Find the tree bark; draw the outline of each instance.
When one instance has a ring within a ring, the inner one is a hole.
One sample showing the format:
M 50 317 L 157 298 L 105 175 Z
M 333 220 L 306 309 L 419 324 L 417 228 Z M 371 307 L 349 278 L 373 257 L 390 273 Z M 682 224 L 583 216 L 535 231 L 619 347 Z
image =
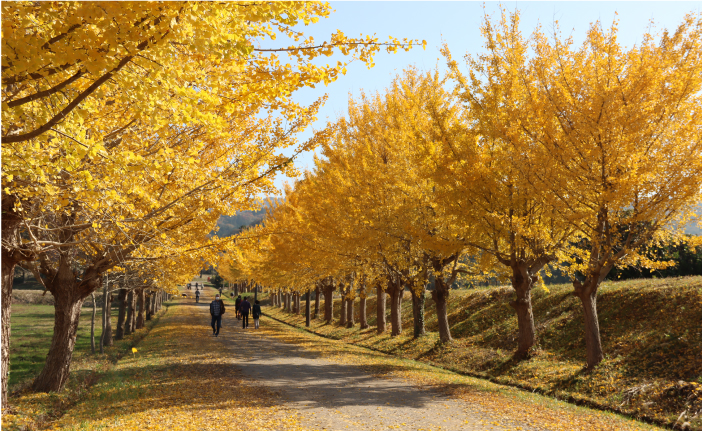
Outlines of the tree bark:
M 91 350 L 92 354 L 95 354 L 95 328 L 96 306 L 96 302 L 94 293 L 91 294 L 92 298 L 92 305 L 91 328 L 90 338 L 91 342 Z
M 361 325 L 361 329 L 368 329 L 368 316 L 366 315 L 367 299 L 365 294 L 359 299 L 358 310 L 358 314 L 359 314 L 358 318 Z
M 319 301 L 320 293 L 321 289 L 318 283 L 315 287 L 315 296 L 314 313 L 314 317 L 316 320 L 319 316 Z
M 113 339 L 111 321 L 111 312 L 112 300 L 113 296 L 112 293 L 108 293 L 106 297 L 105 304 L 105 322 L 104 329 L 102 337 L 102 341 L 104 346 L 111 346 L 114 344 Z
M 92 288 L 87 292 L 78 288 L 76 277 L 67 259 L 61 255 L 56 275 L 47 287 L 54 296 L 54 329 L 51 343 L 44 367 L 33 383 L 32 387 L 35 392 L 57 392 L 62 390 L 69 376 L 71 360 L 75 344 L 81 309 L 86 296 L 90 294 Z
M 585 336 L 586 346 L 587 368 L 592 369 L 602 361 L 604 357 L 601 342 L 596 304 L 598 283 L 594 280 L 587 280 L 583 283 L 576 281 L 574 283 L 575 290 L 574 294 L 580 299 L 583 306 L 584 316 Z
M 386 297 L 386 293 L 379 284 L 376 289 L 377 289 L 376 308 L 377 315 L 376 319 L 377 327 L 377 333 L 380 334 L 384 333 L 386 330 L 386 304 L 387 300 Z
M 353 298 L 349 298 L 346 300 L 347 304 L 347 320 L 346 327 L 348 328 L 352 328 L 355 326 L 354 305 L 354 300 Z
M 333 319 L 333 295 L 334 287 L 332 282 L 328 282 L 324 287 L 324 298 L 325 314 L 324 318 L 327 324 L 332 323 Z
M 311 321 L 311 311 L 310 296 L 310 292 L 311 291 L 307 290 L 306 295 L 305 313 L 306 323 L 306 327 L 310 327 Z
M 344 283 L 339 283 L 339 290 L 341 298 L 339 323 L 342 327 L 346 326 L 347 320 L 347 309 L 346 305 L 347 297 L 347 290 Z
M 425 290 L 423 287 L 420 293 L 411 290 L 412 299 L 414 332 L 413 334 L 414 338 L 418 338 L 422 336 L 426 335 L 425 320 Z
M 533 284 L 539 277 L 529 274 L 527 270 L 523 268 L 515 267 L 513 271 L 512 285 L 516 295 L 516 299 L 508 303 L 516 310 L 518 322 L 518 347 L 514 357 L 521 359 L 528 357 L 530 350 L 536 342 L 535 329 L 530 293 Z
M 397 336 L 402 333 L 401 306 L 403 288 L 399 283 L 390 282 L 388 285 L 388 289 L 390 294 L 391 312 L 391 336 Z
M 451 333 L 447 315 L 447 307 L 450 290 L 450 286 L 445 281 L 442 276 L 435 277 L 434 289 L 431 293 L 435 305 L 438 323 L 439 335 L 440 342 L 444 343 L 452 341 Z
M 136 320 L 136 329 L 140 329 L 144 327 L 146 314 L 146 304 L 145 291 L 143 287 L 137 291 L 137 305 L 139 309 L 138 314 Z
M 125 323 L 124 331 L 124 335 L 130 335 L 134 331 L 135 323 L 135 303 L 136 299 L 133 290 L 129 290 L 126 301 L 127 303 L 127 315 Z
M 125 289 L 120 289 L 118 294 L 119 308 L 117 324 L 115 334 L 115 340 L 122 340 L 124 336 L 127 306 L 127 297 L 128 291 Z
M 152 294 L 150 293 L 145 295 L 145 321 L 150 321 L 152 316 Z
M 12 294 L 15 268 L 18 262 L 30 257 L 24 256 L 18 251 L 4 246 L 21 246 L 20 227 L 22 220 L 21 216 L 13 210 L 17 197 L 10 195 L 6 195 L 3 190 L 2 197 L 2 203 L 1 236 L 3 244 L 1 251 L 1 268 L 2 276 L 0 305 L 1 309 L 1 366 L 1 394 L 0 398 L 2 406 L 7 406 L 7 390 L 10 362 L 11 320 L 11 310 Z

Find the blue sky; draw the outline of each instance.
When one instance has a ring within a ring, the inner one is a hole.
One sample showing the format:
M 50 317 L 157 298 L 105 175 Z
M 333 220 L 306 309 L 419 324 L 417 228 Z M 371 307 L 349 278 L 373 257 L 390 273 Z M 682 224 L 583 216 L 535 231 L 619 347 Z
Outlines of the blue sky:
M 545 32 L 552 29 L 554 20 L 558 21 L 563 36 L 572 35 L 576 43 L 581 43 L 591 23 L 600 20 L 606 28 L 617 18 L 619 22 L 619 39 L 622 44 L 631 46 L 639 42 L 653 19 L 656 32 L 665 28 L 672 30 L 681 23 L 686 13 L 702 11 L 702 1 L 687 2 L 489 2 L 331 2 L 334 11 L 329 18 L 300 29 L 320 42 L 338 29 L 348 36 L 374 34 L 382 41 L 389 36 L 427 40 L 426 51 L 418 47 L 408 52 L 401 51 L 395 54 L 379 53 L 375 59 L 376 66 L 370 70 L 361 63 L 352 64 L 345 75 L 332 84 L 298 92 L 293 99 L 309 104 L 326 93 L 330 98 L 320 113 L 317 128 L 345 113 L 349 94 L 356 96 L 363 90 L 367 92 L 382 91 L 403 68 L 413 64 L 421 69 L 446 68 L 439 49 L 443 42 L 447 43 L 455 59 L 460 59 L 467 53 L 476 54 L 482 50 L 483 43 L 479 28 L 485 13 L 498 16 L 500 4 L 508 10 L 520 9 L 521 15 L 521 31 L 526 36 L 540 23 Z M 313 165 L 313 154 L 306 154 L 297 159 L 296 166 L 312 169 Z M 322 59 L 331 65 L 342 56 Z M 288 178 L 278 177 L 275 184 L 280 187 Z M 285 47 L 288 43 L 280 39 L 274 45 Z

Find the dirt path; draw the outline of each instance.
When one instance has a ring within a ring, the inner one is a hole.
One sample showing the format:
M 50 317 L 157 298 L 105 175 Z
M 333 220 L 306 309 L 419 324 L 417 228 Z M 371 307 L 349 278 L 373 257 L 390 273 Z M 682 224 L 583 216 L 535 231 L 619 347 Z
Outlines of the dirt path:
M 280 342 L 271 337 L 272 332 L 289 330 L 266 318 L 262 319 L 263 329 L 253 330 L 253 320 L 248 330 L 241 329 L 241 322 L 235 319 L 234 310 L 230 308 L 223 318 L 223 327 L 218 338 L 212 337 L 209 321 L 209 304 L 214 296 L 215 291 L 207 288 L 196 310 L 203 315 L 194 317 L 207 326 L 202 331 L 215 342 L 224 343 L 230 352 L 235 366 L 240 369 L 245 377 L 281 394 L 286 403 L 285 408 L 300 412 L 300 420 L 303 427 L 322 430 L 385 430 L 389 429 L 436 430 L 536 429 L 524 423 L 507 423 L 491 418 L 463 401 L 452 399 L 438 392 L 419 388 L 399 379 L 378 378 L 356 366 L 334 363 L 298 346 Z

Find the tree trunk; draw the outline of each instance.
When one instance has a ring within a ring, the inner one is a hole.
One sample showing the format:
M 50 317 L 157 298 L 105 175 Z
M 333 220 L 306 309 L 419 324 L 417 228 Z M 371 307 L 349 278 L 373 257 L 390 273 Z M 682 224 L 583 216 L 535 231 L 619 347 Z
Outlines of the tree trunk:
M 136 320 L 136 329 L 140 329 L 144 327 L 146 314 L 146 305 L 145 290 L 142 288 L 137 291 L 137 305 L 139 309 L 138 314 Z
M 387 300 L 386 297 L 386 293 L 379 284 L 377 287 L 376 309 L 377 315 L 376 319 L 377 327 L 377 333 L 380 334 L 384 333 L 386 330 L 386 304 Z
M 516 310 L 518 322 L 518 347 L 514 357 L 521 359 L 527 357 L 536 340 L 533 314 L 532 310 L 530 290 L 533 284 L 539 277 L 529 275 L 528 272 L 519 268 L 513 268 L 512 286 L 516 293 L 516 299 L 508 303 Z
M 316 320 L 319 316 L 319 299 L 321 290 L 319 285 L 317 284 L 315 287 L 315 296 L 314 313 L 314 317 Z
M 444 281 L 443 277 L 440 276 L 435 278 L 434 289 L 431 293 L 435 305 L 438 323 L 439 337 L 441 343 L 445 343 L 453 340 L 452 339 L 447 314 L 447 307 L 450 290 L 450 286 Z
M 130 335 L 134 331 L 135 319 L 134 315 L 135 313 L 135 296 L 133 290 L 129 290 L 127 296 L 126 300 L 127 304 L 127 315 L 125 323 L 124 331 L 124 335 Z
M 66 258 L 61 257 L 56 275 L 48 287 L 54 296 L 54 329 L 51 343 L 44 367 L 33 383 L 32 387 L 35 392 L 57 392 L 62 390 L 69 376 L 70 366 L 75 343 L 81 310 L 87 292 L 78 292 L 76 276 Z
M 401 305 L 403 289 L 398 283 L 389 282 L 388 285 L 388 289 L 390 294 L 391 312 L 391 336 L 399 336 L 402 332 L 401 309 Z
M 95 354 L 95 328 L 96 306 L 96 301 L 94 291 L 92 294 L 91 292 L 92 300 L 92 308 L 91 325 L 90 334 L 91 346 L 91 350 L 92 354 Z
M 6 249 L 2 246 L 2 257 L 1 261 L 2 273 L 2 295 L 1 299 L 2 315 L 2 334 L 1 338 L 2 342 L 2 364 L 0 368 L 2 369 L 2 390 L 1 403 L 3 407 L 7 406 L 7 389 L 10 361 L 10 355 L 11 315 L 12 290 L 13 286 L 14 270 L 17 263 Z M 3 204 L 2 231 L 2 239 L 5 240 L 5 210 Z
M 363 329 L 367 329 L 369 326 L 367 322 L 367 299 L 364 295 L 360 298 L 359 305 L 359 316 L 360 328 Z
M 146 321 L 150 321 L 152 316 L 152 294 L 150 293 L 145 296 L 145 319 Z
M 426 335 L 425 322 L 425 290 L 423 287 L 420 292 L 411 291 L 412 298 L 413 314 L 413 320 L 414 332 L 413 334 L 414 338 L 418 338 L 422 336 Z
M 305 309 L 306 327 L 310 327 L 311 321 L 311 311 L 310 296 L 310 292 L 308 289 L 306 293 Z
M 574 282 L 575 290 L 575 295 L 580 299 L 583 306 L 584 316 L 587 368 L 592 369 L 602 361 L 604 357 L 601 342 L 596 304 L 598 283 L 595 281 L 586 280 L 585 283 Z
M 347 320 L 347 309 L 346 305 L 347 297 L 347 289 L 344 284 L 340 284 L 339 289 L 341 297 L 339 323 L 342 327 L 346 326 Z
M 20 228 L 23 218 L 13 209 L 17 200 L 15 196 L 6 195 L 3 190 L 2 197 L 1 237 L 2 242 L 0 263 L 2 274 L 0 306 L 1 310 L 1 366 L 1 393 L 0 402 L 3 407 L 7 405 L 7 390 L 10 362 L 11 320 L 11 307 L 14 276 L 14 271 L 18 262 L 29 257 L 23 256 L 18 252 L 4 246 L 21 245 Z
M 299 314 L 298 315 L 301 313 L 300 300 L 300 293 L 296 292 L 294 295 L 295 301 L 295 314 Z
M 124 336 L 125 324 L 126 319 L 127 301 L 127 297 L 128 291 L 125 289 L 120 289 L 118 296 L 119 306 L 118 318 L 117 323 L 115 334 L 115 340 L 122 340 Z
M 350 298 L 346 299 L 347 305 L 347 320 L 346 327 L 348 328 L 352 328 L 355 326 L 354 309 L 354 299 Z
M 113 294 L 108 292 L 106 299 L 105 308 L 105 320 L 104 331 L 102 336 L 103 346 L 111 346 L 114 344 L 113 339 L 111 321 L 111 309 Z
M 327 324 L 330 324 L 333 320 L 333 295 L 334 287 L 332 283 L 328 283 L 324 288 L 324 298 L 325 314 L 324 318 Z

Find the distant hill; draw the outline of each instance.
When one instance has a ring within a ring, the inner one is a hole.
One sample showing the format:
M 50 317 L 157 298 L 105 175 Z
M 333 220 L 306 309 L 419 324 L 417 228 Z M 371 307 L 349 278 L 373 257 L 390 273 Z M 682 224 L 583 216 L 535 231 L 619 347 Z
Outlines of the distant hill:
M 266 216 L 266 209 L 269 205 L 267 199 L 261 209 L 254 211 L 239 211 L 232 215 L 224 215 L 220 217 L 217 223 L 219 229 L 216 235 L 222 238 L 238 234 L 241 230 L 242 227 L 254 226 L 260 224 Z M 276 201 L 280 201 L 280 198 L 267 198 Z

